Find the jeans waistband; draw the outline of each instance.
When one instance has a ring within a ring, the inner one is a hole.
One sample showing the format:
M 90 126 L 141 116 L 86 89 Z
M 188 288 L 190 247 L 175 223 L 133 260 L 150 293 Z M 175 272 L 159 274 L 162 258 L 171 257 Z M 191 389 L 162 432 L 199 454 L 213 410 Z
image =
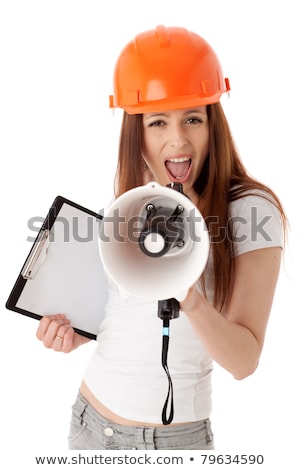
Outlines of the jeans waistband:
M 168 436 L 180 434 L 189 433 L 196 431 L 204 425 L 209 422 L 209 418 L 193 422 L 182 424 L 176 424 L 169 426 L 157 426 L 153 425 L 143 426 L 139 425 L 135 426 L 129 425 L 122 425 L 109 420 L 101 415 L 79 392 L 77 399 L 77 403 L 81 402 L 82 409 L 86 411 L 86 412 L 96 424 L 106 427 L 112 427 L 116 430 L 121 432 L 125 434 L 132 435 L 136 434 L 141 429 L 150 434 L 156 437 L 164 437 L 167 433 Z

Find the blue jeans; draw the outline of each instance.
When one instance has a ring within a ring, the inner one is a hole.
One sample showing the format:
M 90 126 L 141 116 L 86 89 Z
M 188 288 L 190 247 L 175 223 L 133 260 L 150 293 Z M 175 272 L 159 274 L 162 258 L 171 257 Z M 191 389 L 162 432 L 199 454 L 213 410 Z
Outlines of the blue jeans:
M 214 450 L 213 435 L 210 424 L 210 420 L 206 419 L 188 424 L 159 427 L 125 426 L 116 424 L 101 416 L 79 393 L 72 409 L 72 416 L 68 441 L 70 450 L 128 450 L 132 449 L 141 450 L 145 449 L 176 450 Z

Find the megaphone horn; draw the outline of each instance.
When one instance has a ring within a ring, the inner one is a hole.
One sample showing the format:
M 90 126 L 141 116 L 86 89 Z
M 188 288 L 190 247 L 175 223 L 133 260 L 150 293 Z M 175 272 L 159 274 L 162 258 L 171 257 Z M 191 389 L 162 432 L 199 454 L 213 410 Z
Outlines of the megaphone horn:
M 162 186 L 155 182 L 151 182 L 145 185 L 130 190 L 118 197 L 110 206 L 103 220 L 101 227 L 99 243 L 100 254 L 104 267 L 114 282 L 123 290 L 137 297 L 158 300 L 173 298 L 181 300 L 191 285 L 197 281 L 206 265 L 209 251 L 209 239 L 206 225 L 200 212 L 187 196 L 169 187 Z

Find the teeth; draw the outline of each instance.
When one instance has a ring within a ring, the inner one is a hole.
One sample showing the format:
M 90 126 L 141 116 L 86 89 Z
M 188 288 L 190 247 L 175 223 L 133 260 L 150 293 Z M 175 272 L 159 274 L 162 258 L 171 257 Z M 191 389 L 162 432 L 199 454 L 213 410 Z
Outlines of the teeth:
M 178 163 L 181 162 L 189 161 L 189 158 L 185 157 L 181 157 L 183 158 L 175 158 L 169 159 L 169 161 L 177 163 L 178 161 Z

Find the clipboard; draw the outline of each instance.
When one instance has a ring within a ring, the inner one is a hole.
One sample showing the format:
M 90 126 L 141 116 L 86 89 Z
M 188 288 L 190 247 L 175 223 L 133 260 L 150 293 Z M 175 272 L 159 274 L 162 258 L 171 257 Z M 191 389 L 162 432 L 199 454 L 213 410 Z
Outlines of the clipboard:
M 98 251 L 98 240 L 100 227 L 103 222 L 103 216 L 61 196 L 57 196 L 51 206 L 20 272 L 6 303 L 6 308 L 29 317 L 39 320 L 45 315 L 64 313 L 69 320 L 75 331 L 91 339 L 96 339 L 100 324 L 104 318 L 105 312 L 105 307 L 108 297 L 108 281 Z

